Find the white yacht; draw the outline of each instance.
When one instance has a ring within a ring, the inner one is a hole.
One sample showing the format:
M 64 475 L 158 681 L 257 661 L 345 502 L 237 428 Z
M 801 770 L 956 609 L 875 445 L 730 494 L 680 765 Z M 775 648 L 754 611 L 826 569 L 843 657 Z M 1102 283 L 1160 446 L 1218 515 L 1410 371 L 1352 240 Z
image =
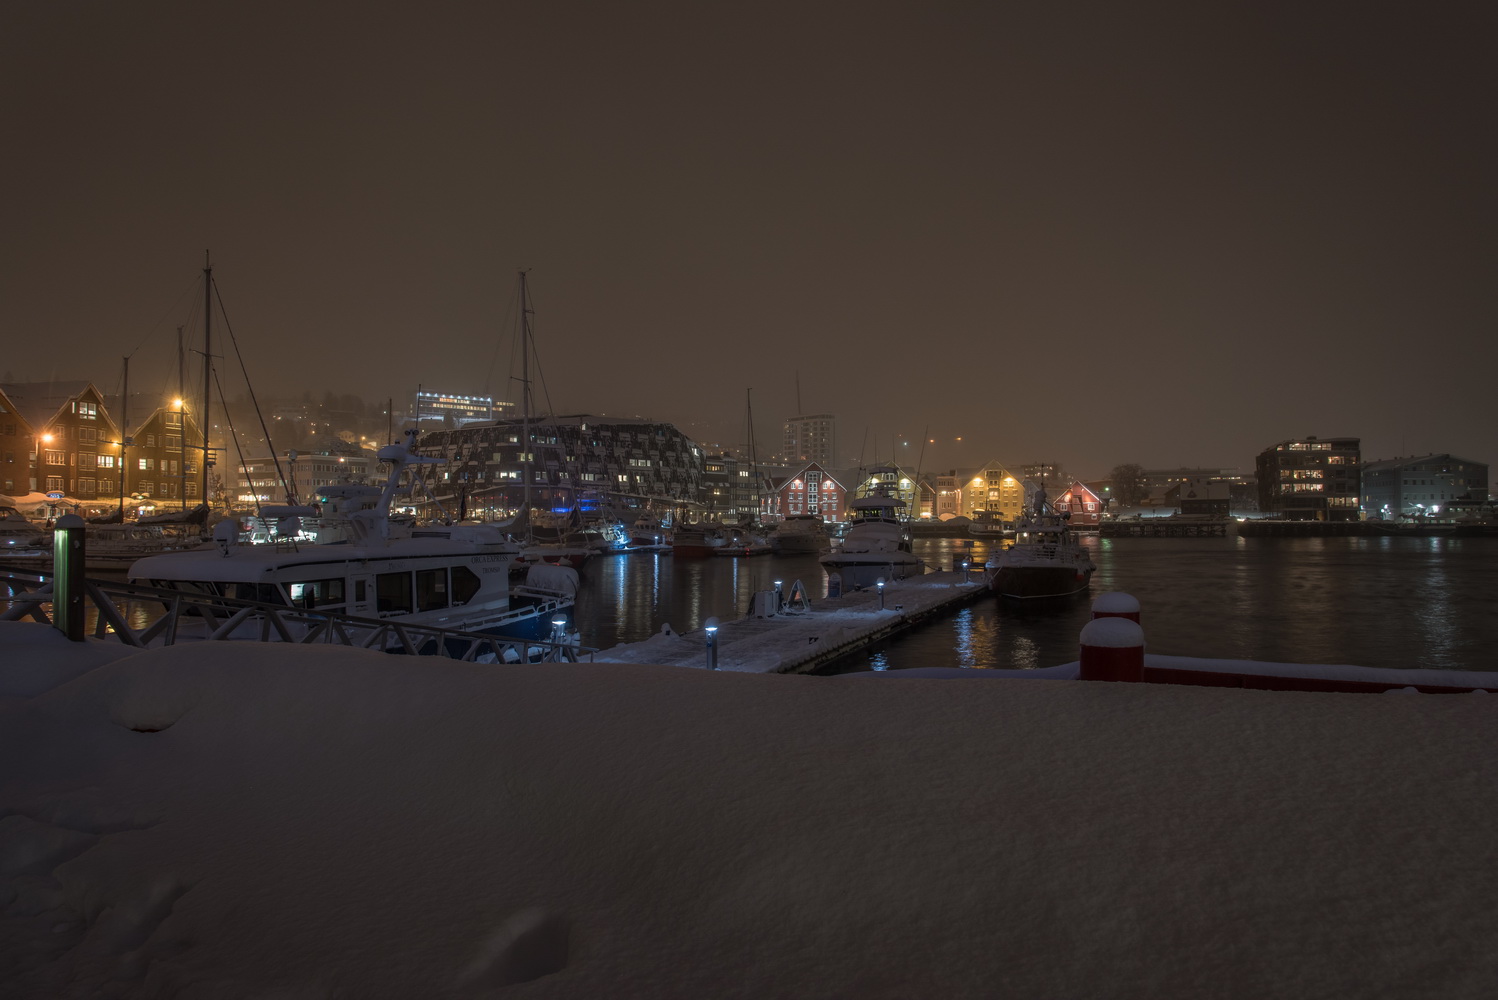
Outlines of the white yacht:
M 392 466 L 389 480 L 376 506 L 323 515 L 318 532 L 338 541 L 242 545 L 234 522 L 223 522 L 211 548 L 153 556 L 134 562 L 128 573 L 133 582 L 182 591 L 323 610 L 372 619 L 383 619 L 518 638 L 546 638 L 552 631 L 554 619 L 571 611 L 578 579 L 571 568 L 538 566 L 522 585 L 511 587 L 508 571 L 520 548 L 495 527 L 483 525 L 419 526 L 390 516 L 390 504 L 404 469 L 423 460 L 412 455 L 406 443 L 382 448 L 378 457 Z
M 924 564 L 913 554 L 910 533 L 899 513 L 905 502 L 889 495 L 872 495 L 852 501 L 849 506 L 852 515 L 848 529 L 840 544 L 824 553 L 819 560 L 827 572 L 839 574 L 843 590 L 863 589 L 874 585 L 880 580 L 890 581 L 924 573 Z

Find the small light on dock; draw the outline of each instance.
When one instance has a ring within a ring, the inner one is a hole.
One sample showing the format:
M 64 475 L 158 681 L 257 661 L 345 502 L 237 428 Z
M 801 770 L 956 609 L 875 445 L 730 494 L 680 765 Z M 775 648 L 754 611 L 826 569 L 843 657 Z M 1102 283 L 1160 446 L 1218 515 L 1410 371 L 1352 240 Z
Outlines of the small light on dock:
M 961 563 L 964 576 L 963 581 L 966 585 L 969 581 L 968 571 L 969 569 L 969 562 L 965 560 Z
M 885 610 L 885 597 L 884 593 L 885 581 L 882 577 L 877 580 L 876 586 L 878 591 L 881 611 Z
M 704 628 L 706 635 L 706 653 L 707 669 L 716 670 L 717 655 L 716 650 L 716 634 L 719 627 L 719 623 L 717 617 L 709 617 L 704 624 Z

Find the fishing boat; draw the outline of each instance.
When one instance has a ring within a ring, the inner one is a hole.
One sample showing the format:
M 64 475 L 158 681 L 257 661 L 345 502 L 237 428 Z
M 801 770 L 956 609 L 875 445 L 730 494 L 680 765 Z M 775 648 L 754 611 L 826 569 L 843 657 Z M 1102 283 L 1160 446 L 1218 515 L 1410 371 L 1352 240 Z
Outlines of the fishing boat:
M 771 554 L 773 549 L 763 528 L 751 522 L 741 525 L 725 526 L 724 531 L 725 535 L 724 544 L 713 550 L 712 554 L 716 556 L 745 557 Z
M 792 514 L 786 516 L 774 528 L 769 537 L 770 544 L 775 552 L 781 554 L 804 554 L 821 552 L 830 545 L 830 537 L 827 529 L 819 514 Z
M 728 542 L 722 524 L 706 521 L 690 522 L 678 520 L 674 527 L 671 542 L 671 549 L 674 557 L 696 558 L 710 556 Z
M 819 561 L 830 574 L 837 573 L 843 590 L 870 588 L 882 580 L 886 582 L 924 573 L 924 564 L 913 552 L 910 532 L 899 514 L 905 502 L 889 494 L 879 493 L 854 500 L 849 505 L 851 518 L 848 529 L 840 544 L 822 554 Z
M 1022 600 L 1067 597 L 1087 591 L 1095 566 L 1087 549 L 1082 546 L 1065 513 L 1057 512 L 1048 499 L 1043 484 L 1036 492 L 1026 516 L 1017 524 L 1014 545 L 993 552 L 986 564 L 990 588 L 1002 597 Z
M 412 465 L 434 461 L 413 455 L 410 446 L 416 431 L 407 431 L 407 441 L 380 449 L 378 458 L 392 470 L 377 505 L 324 514 L 320 526 L 339 541 L 240 545 L 238 524 L 226 520 L 215 530 L 215 544 L 206 549 L 151 556 L 135 562 L 128 571 L 131 581 L 172 590 L 488 634 L 521 639 L 544 639 L 553 633 L 553 620 L 571 611 L 578 583 L 575 571 L 559 566 L 536 566 L 521 585 L 511 586 L 508 571 L 520 548 L 494 526 L 467 524 L 421 526 L 389 515 L 402 476 Z

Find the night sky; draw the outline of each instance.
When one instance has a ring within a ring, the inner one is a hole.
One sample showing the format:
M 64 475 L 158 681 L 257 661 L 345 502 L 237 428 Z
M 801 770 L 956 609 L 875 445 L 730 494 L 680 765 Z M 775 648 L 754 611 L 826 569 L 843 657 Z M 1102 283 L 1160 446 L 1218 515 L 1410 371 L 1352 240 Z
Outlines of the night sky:
M 91 379 L 110 392 L 129 352 L 134 385 L 166 380 L 206 250 L 256 391 L 408 397 L 418 386 L 509 397 L 517 267 L 529 267 L 540 361 L 554 409 L 668 419 L 702 441 L 742 442 L 746 389 L 752 388 L 761 451 L 778 444 L 780 419 L 799 410 L 836 412 L 843 459 L 895 458 L 912 467 L 1052 461 L 1091 478 L 1122 462 L 1252 468 L 1254 453 L 1289 436 L 1361 436 L 1365 459 L 1442 450 L 1498 465 L 1493 399 L 1498 180 L 1498 6 L 1491 3 L 582 3 L 558 4 L 14 2 L 3 10 L 4 217 L 0 242 L 0 376 L 16 380 Z

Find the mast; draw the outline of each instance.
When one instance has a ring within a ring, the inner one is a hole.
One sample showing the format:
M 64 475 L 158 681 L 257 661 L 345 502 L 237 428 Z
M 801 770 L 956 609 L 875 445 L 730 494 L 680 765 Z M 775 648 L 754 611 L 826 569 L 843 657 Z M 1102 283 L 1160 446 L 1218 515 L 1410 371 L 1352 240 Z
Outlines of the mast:
M 209 442 L 211 383 L 211 331 L 212 267 L 209 251 L 205 250 L 204 285 L 205 289 L 204 302 L 204 347 L 203 402 L 200 413 L 200 418 L 203 424 L 202 469 L 202 503 L 209 504 Z
M 186 397 L 185 380 L 185 364 L 186 354 L 185 349 L 184 326 L 178 325 L 177 333 L 178 389 L 176 395 L 178 419 L 178 434 L 181 445 L 179 480 L 179 510 L 186 510 L 185 496 L 186 458 L 188 454 L 188 446 L 185 422 L 182 417 L 184 410 Z
M 120 454 L 119 484 L 120 490 L 119 497 L 121 523 L 124 519 L 124 505 L 126 490 L 126 450 L 131 441 L 128 432 L 128 400 L 129 396 L 128 379 L 128 368 L 129 356 L 124 356 L 123 361 L 123 385 L 121 401 Z
M 761 515 L 762 497 L 762 486 L 757 461 L 757 454 L 752 409 L 752 388 L 746 388 L 746 413 L 748 446 L 750 454 L 752 478 L 754 494 L 754 507 L 753 514 L 754 522 L 758 522 Z
M 527 271 L 523 269 L 519 271 L 522 367 L 522 422 L 521 447 L 523 490 L 523 507 L 529 509 L 531 494 L 532 462 L 529 439 L 529 431 L 532 403 L 528 364 L 530 340 L 530 312 L 527 295 Z

